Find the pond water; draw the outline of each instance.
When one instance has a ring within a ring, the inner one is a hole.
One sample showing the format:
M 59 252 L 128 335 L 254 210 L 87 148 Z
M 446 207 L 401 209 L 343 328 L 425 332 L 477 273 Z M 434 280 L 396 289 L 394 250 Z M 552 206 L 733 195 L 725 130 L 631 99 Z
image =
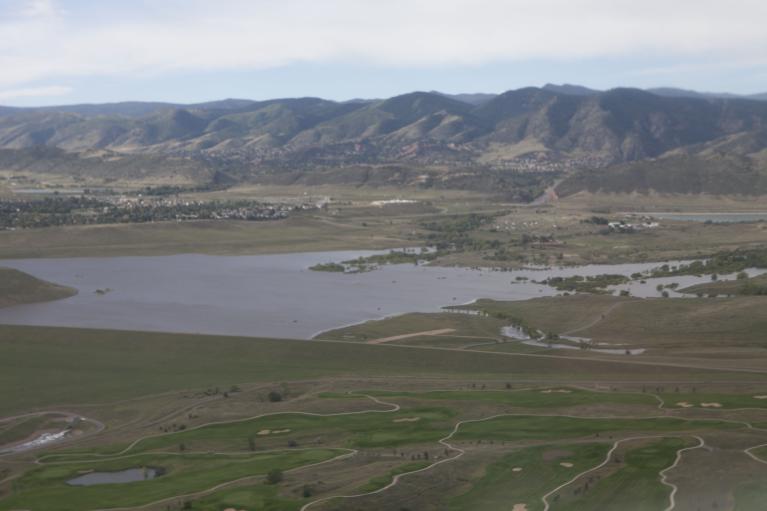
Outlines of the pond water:
M 505 336 L 514 339 L 526 345 L 551 349 L 584 349 L 579 345 L 584 342 L 590 352 L 618 355 L 639 355 L 645 352 L 645 349 L 639 348 L 628 349 L 602 343 L 592 343 L 591 339 L 580 337 L 563 335 L 559 338 L 576 344 L 557 343 L 555 340 L 549 341 L 542 339 L 533 339 L 518 327 L 513 326 L 503 327 L 501 333 Z
M 122 484 L 150 480 L 160 476 L 165 471 L 157 468 L 146 467 L 144 468 L 133 468 L 120 471 L 108 472 L 91 472 L 74 478 L 67 481 L 67 484 L 73 486 L 89 486 L 107 484 Z
M 437 312 L 444 306 L 462 304 L 480 298 L 519 300 L 559 294 L 558 290 L 531 281 L 542 281 L 549 277 L 617 273 L 628 275 L 658 267 L 661 263 L 608 265 L 522 270 L 505 272 L 473 269 L 420 266 L 412 264 L 382 266 L 379 270 L 365 273 L 347 274 L 310 271 L 309 267 L 318 263 L 346 260 L 382 252 L 356 251 L 248 256 L 175 255 L 171 256 L 53 259 L 3 260 L 0 265 L 15 268 L 46 280 L 79 289 L 78 295 L 62 300 L 0 309 L 0 323 L 216 334 L 308 339 L 322 331 L 368 320 L 410 312 Z M 645 285 L 632 286 L 632 294 L 658 296 L 653 278 Z M 708 281 L 707 277 L 672 278 L 686 285 Z

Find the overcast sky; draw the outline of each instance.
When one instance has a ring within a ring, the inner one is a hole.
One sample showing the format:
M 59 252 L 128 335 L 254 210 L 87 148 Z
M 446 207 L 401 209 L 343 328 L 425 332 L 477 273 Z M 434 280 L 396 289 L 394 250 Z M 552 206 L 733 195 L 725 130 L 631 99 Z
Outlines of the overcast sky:
M 318 96 L 335 99 L 384 97 L 415 90 L 441 90 L 447 92 L 498 92 L 523 86 L 569 82 L 596 88 L 674 86 L 699 90 L 750 93 L 767 91 L 767 0 L 405 0 L 0 0 L 0 105 L 30 105 L 137 100 L 192 102 L 231 97 L 260 99 L 294 96 Z

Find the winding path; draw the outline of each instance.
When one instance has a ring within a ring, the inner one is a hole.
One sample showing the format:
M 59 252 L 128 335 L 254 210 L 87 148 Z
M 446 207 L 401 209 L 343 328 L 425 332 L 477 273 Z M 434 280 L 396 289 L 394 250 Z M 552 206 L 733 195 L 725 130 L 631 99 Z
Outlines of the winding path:
M 501 413 L 482 418 L 461 420 L 455 424 L 449 433 L 437 442 L 456 455 L 439 460 L 425 467 L 395 475 L 387 485 L 374 491 L 344 495 L 332 495 L 320 498 L 305 504 L 300 511 L 306 511 L 322 503 L 337 499 L 351 499 L 369 496 L 385 492 L 398 484 L 402 478 L 413 474 L 426 472 L 444 464 L 458 460 L 466 453 L 465 449 L 453 445 L 450 441 L 464 425 L 506 417 L 532 416 L 541 417 L 561 417 L 585 420 L 670 418 L 684 420 L 691 419 L 670 415 L 642 416 L 588 416 L 564 414 L 533 414 L 529 413 Z M 280 411 L 261 414 L 251 417 L 230 421 L 217 421 L 199 425 L 185 431 L 190 431 L 214 425 L 239 423 L 276 415 L 297 415 L 317 417 L 347 416 L 374 413 L 394 413 L 402 409 L 399 404 L 385 401 L 367 394 L 356 394 L 350 391 L 350 394 L 367 398 L 378 404 L 390 407 L 386 409 L 370 409 L 347 412 L 323 413 L 291 411 Z M 578 474 L 566 482 L 558 486 L 541 497 L 545 511 L 550 509 L 549 497 L 585 475 L 605 466 L 610 460 L 616 449 L 623 443 L 635 440 L 654 438 L 666 438 L 680 435 L 652 435 L 629 437 L 617 440 L 613 444 L 603 462 Z M 104 508 L 98 511 L 126 511 L 130 509 L 143 509 L 179 499 L 199 498 L 235 484 L 253 480 L 264 475 L 258 474 L 223 483 L 207 489 L 184 495 L 177 495 L 139 506 L 116 508 Z M 671 488 L 668 507 L 663 511 L 673 511 L 676 505 L 675 497 L 678 490 L 677 486 L 667 481 L 667 473 L 678 465 L 684 452 L 706 446 L 704 440 L 699 436 L 693 436 L 699 441 L 697 445 L 679 449 L 673 464 L 659 472 L 661 483 Z M 92 454 L 88 460 L 49 462 L 58 464 L 119 459 L 138 455 L 127 453 L 145 439 L 166 436 L 174 433 L 163 433 L 144 436 L 137 439 L 120 452 L 108 454 Z M 328 460 L 287 470 L 287 473 L 293 472 L 353 457 L 360 452 L 354 449 L 338 449 L 346 452 Z M 705 421 L 718 421 L 738 424 L 752 430 L 767 431 L 754 426 L 748 421 L 712 417 L 694 419 Z M 767 446 L 767 442 L 743 450 L 744 453 L 757 462 L 767 465 L 766 461 L 753 454 L 752 451 Z M 659 401 L 658 409 L 664 408 L 663 398 L 655 394 L 650 394 Z M 42 456 L 35 461 L 42 464 L 47 456 Z M 244 454 L 242 453 L 220 453 L 229 455 Z M 70 456 L 82 456 L 82 454 L 73 454 Z M 70 455 L 55 455 L 59 457 Z M 597 392 L 592 389 L 583 389 Z
M 667 472 L 677 467 L 682 458 L 682 454 L 687 451 L 705 447 L 705 441 L 699 436 L 694 436 L 699 442 L 697 445 L 680 449 L 677 451 L 674 463 L 670 466 L 660 471 L 659 474 L 661 477 L 661 483 L 671 488 L 671 492 L 669 496 L 669 504 L 663 511 L 672 511 L 676 506 L 676 501 L 675 499 L 678 489 L 677 485 L 668 481 L 667 476 Z
M 400 405 L 383 401 L 373 396 L 363 394 L 359 394 L 360 397 L 365 397 L 379 404 L 392 407 L 390 409 L 384 410 L 375 409 L 354 411 L 350 412 L 339 412 L 326 414 L 311 412 L 289 411 L 279 411 L 266 413 L 240 419 L 229 421 L 215 421 L 202 424 L 184 430 L 184 432 L 194 431 L 203 428 L 216 425 L 233 424 L 255 420 L 266 417 L 278 415 L 296 415 L 318 417 L 328 417 L 356 415 L 370 413 L 391 413 L 399 411 L 401 409 Z M 142 436 L 135 440 L 122 450 L 116 453 L 106 454 L 101 454 L 95 453 L 91 455 L 94 458 L 101 458 L 108 457 L 112 458 L 119 457 L 127 453 L 141 442 L 150 438 L 156 438 L 175 434 L 180 432 L 169 432 Z M 37 459 L 38 463 L 42 462 L 46 456 Z M 58 457 L 69 455 L 63 454 L 54 455 Z

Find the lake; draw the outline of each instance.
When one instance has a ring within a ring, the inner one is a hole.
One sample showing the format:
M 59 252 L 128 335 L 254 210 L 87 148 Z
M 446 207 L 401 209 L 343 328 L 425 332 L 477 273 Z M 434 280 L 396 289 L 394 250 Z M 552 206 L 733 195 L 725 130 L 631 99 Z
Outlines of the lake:
M 349 274 L 310 271 L 309 267 L 318 263 L 346 260 L 382 252 L 364 251 L 346 251 L 247 256 L 174 255 L 170 256 L 9 260 L 0 261 L 0 265 L 15 268 L 46 280 L 79 289 L 79 294 L 63 300 L 0 309 L 0 323 L 11 324 L 120 329 L 308 339 L 323 331 L 368 320 L 410 312 L 438 312 L 443 306 L 467 303 L 478 298 L 519 300 L 559 294 L 554 288 L 528 281 L 516 282 L 516 276 L 541 281 L 551 276 L 594 275 L 609 273 L 631 274 L 651 269 L 663 263 L 607 265 L 523 270 L 505 272 L 473 269 L 420 266 L 411 264 L 383 266 L 377 271 Z M 631 285 L 634 296 L 659 296 L 652 278 L 647 285 Z M 706 277 L 679 277 L 670 279 L 688 285 L 708 281 Z

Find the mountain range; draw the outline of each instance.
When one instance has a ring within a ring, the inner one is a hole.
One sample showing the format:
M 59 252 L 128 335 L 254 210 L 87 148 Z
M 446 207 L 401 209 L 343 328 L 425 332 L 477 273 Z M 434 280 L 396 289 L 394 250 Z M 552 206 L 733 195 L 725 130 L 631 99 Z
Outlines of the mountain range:
M 573 193 L 583 189 L 614 191 L 652 190 L 687 193 L 767 193 L 767 94 L 746 97 L 669 89 L 642 90 L 626 88 L 598 91 L 578 85 L 547 85 L 541 88 L 529 87 L 498 94 L 445 94 L 438 92 L 415 92 L 385 99 L 338 102 L 315 98 L 295 98 L 258 101 L 232 99 L 187 105 L 139 102 L 31 108 L 0 107 L 0 169 L 69 174 L 108 181 L 149 178 L 194 183 L 253 181 L 258 182 L 328 182 L 473 188 L 490 190 L 526 188 L 523 199 L 556 178 L 561 193 Z

